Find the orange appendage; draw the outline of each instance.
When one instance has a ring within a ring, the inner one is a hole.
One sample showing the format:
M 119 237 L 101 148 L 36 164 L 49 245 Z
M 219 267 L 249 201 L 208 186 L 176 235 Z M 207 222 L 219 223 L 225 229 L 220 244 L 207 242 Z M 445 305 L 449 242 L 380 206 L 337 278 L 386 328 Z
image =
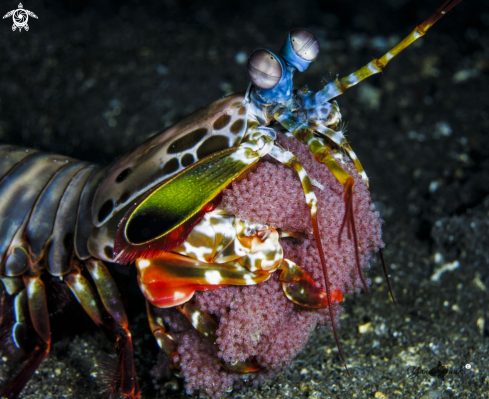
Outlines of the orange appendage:
M 207 290 L 220 288 L 226 286 L 225 284 L 221 285 L 196 285 L 176 286 L 159 281 L 147 284 L 142 283 L 140 278 L 138 280 L 140 288 L 147 300 L 152 304 L 157 307 L 163 308 L 172 307 L 183 304 L 191 299 L 197 290 Z
M 221 288 L 227 284 L 217 285 L 210 285 L 196 284 L 191 280 L 183 281 L 179 281 L 173 278 L 166 268 L 153 264 L 142 269 L 141 265 L 148 261 L 144 259 L 137 262 L 138 269 L 139 273 L 138 278 L 138 283 L 143 294 L 148 301 L 155 306 L 160 307 L 171 307 L 183 304 L 191 299 L 197 290 L 204 290 Z
M 220 288 L 229 285 L 251 285 L 260 283 L 267 280 L 271 275 L 266 272 L 251 272 L 237 263 L 231 262 L 220 264 L 202 262 L 182 255 L 164 252 L 156 258 L 150 259 L 138 259 L 136 263 L 138 271 L 138 281 L 142 292 L 149 302 L 158 307 L 172 307 L 189 301 L 197 290 L 208 290 Z

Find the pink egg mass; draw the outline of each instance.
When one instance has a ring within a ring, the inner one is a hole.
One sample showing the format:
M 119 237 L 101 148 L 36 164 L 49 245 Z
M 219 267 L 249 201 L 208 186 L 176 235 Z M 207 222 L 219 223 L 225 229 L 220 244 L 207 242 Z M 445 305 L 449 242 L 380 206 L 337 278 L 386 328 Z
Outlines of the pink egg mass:
M 259 384 L 290 364 L 297 354 L 302 351 L 313 331 L 320 327 L 339 327 L 339 317 L 343 311 L 336 300 L 332 306 L 334 321 L 330 320 L 329 309 L 309 309 L 295 305 L 285 297 L 277 271 L 268 281 L 252 286 L 232 286 L 195 293 L 195 304 L 203 311 L 215 316 L 219 323 L 217 343 L 212 344 L 196 331 L 185 317 L 175 309 L 158 309 L 178 345 L 178 359 L 188 395 L 198 389 L 214 398 L 247 384 Z M 285 257 L 298 264 L 312 276 L 318 288 L 325 290 L 321 264 L 312 232 L 310 213 L 296 172 L 265 157 L 256 169 L 245 178 L 235 182 L 223 192 L 222 208 L 240 218 L 272 226 L 289 236 L 280 239 Z M 343 230 L 340 246 L 338 238 L 345 211 L 343 187 L 325 166 L 315 161 L 308 147 L 294 140 L 279 134 L 278 144 L 295 154 L 313 180 L 315 193 L 318 199 L 320 229 L 332 291 L 337 289 L 346 294 L 359 292 L 363 286 L 356 264 L 353 240 L 348 239 L 347 228 Z M 368 188 L 349 160 L 344 157 L 338 161 L 355 180 L 354 197 L 354 214 L 357 231 L 361 267 L 366 270 L 375 252 L 384 246 L 381 237 L 382 221 L 372 202 Z M 253 373 L 238 373 L 224 370 L 219 363 L 221 359 L 226 363 L 241 362 L 252 358 L 261 369 Z M 156 381 L 169 373 L 169 362 L 161 355 L 158 364 L 152 371 Z

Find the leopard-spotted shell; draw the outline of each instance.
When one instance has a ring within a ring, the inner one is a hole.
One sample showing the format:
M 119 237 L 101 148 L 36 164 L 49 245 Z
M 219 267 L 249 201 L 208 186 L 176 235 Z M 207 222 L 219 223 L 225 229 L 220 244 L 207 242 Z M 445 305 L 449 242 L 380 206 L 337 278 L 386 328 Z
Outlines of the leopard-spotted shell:
M 139 147 L 120 158 L 109 168 L 94 197 L 92 216 L 93 223 L 96 227 L 92 232 L 88 245 L 90 251 L 93 255 L 105 260 L 111 260 L 113 244 L 119 223 L 128 208 L 133 204 L 135 199 L 144 194 L 153 187 L 181 171 L 196 161 L 220 150 L 238 145 L 244 136 L 248 126 L 248 108 L 244 94 L 235 94 L 223 98 L 197 111 L 143 143 Z

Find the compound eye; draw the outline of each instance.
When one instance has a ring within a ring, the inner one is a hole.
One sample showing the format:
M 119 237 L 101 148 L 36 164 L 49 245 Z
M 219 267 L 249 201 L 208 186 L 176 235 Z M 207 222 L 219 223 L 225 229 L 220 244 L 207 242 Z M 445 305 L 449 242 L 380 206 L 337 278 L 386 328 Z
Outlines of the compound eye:
M 310 62 L 314 61 L 317 57 L 319 52 L 319 45 L 317 40 L 315 36 L 309 30 L 302 28 L 297 28 L 290 32 L 290 39 L 294 52 L 301 58 L 305 60 Z
M 248 62 L 248 75 L 253 84 L 259 88 L 264 89 L 270 89 L 276 86 L 282 77 L 282 67 L 279 61 L 275 55 L 269 51 L 264 49 L 260 49 L 253 52 L 250 56 Z

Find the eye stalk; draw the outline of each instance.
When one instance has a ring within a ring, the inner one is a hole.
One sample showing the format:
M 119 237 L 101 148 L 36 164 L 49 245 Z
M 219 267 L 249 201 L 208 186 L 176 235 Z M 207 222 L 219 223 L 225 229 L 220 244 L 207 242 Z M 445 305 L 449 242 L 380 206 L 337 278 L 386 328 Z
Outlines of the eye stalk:
M 280 54 L 287 62 L 295 67 L 298 71 L 303 72 L 309 65 L 312 62 L 317 58 L 319 51 L 319 45 L 317 39 L 312 32 L 303 28 L 297 28 L 290 32 L 286 41 L 280 52 Z
M 268 50 L 262 49 L 258 49 L 251 54 L 248 61 L 248 74 L 251 81 L 256 87 L 266 90 L 271 89 L 279 83 L 283 73 L 283 68 L 277 56 Z

